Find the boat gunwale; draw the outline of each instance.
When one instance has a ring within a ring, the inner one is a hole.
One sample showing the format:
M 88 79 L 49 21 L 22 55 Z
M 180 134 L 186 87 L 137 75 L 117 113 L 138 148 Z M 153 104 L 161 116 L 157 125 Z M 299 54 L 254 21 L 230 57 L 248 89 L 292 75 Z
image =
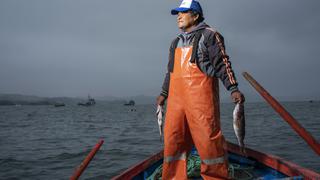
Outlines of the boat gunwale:
M 248 156 L 246 157 L 251 157 L 260 163 L 264 165 L 282 173 L 290 177 L 296 176 L 300 176 L 302 175 L 306 180 L 311 179 L 320 179 L 320 174 L 315 172 L 311 170 L 300 166 L 292 162 L 287 161 L 280 157 L 262 152 L 257 151 L 250 148 L 245 148 Z M 237 145 L 233 143 L 229 142 L 227 142 L 227 150 L 235 154 L 242 155 L 240 151 L 240 147 Z
M 153 155 L 152 156 L 147 158 L 141 162 L 136 164 L 129 168 L 119 175 L 116 176 L 111 179 L 112 180 L 129 179 L 131 179 L 138 175 L 138 174 L 142 172 L 155 163 L 163 158 L 163 150 L 162 150 L 157 153 Z

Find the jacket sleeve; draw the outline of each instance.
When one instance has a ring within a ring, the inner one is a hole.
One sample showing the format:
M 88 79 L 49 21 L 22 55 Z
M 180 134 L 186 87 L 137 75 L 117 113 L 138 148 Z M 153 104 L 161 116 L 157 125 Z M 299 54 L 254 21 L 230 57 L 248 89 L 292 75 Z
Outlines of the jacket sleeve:
M 162 90 L 160 94 L 161 95 L 166 98 L 168 97 L 169 88 L 170 78 L 170 73 L 168 70 L 167 73 L 166 73 L 164 81 L 162 86 Z
M 211 38 L 213 38 L 213 43 L 209 48 L 209 56 L 212 61 L 213 67 L 214 67 L 215 77 L 217 77 L 222 81 L 224 85 L 227 90 L 233 92 L 237 90 L 238 90 L 238 84 L 232 68 L 231 63 L 229 60 L 229 56 L 226 54 L 225 49 L 224 39 L 222 35 L 217 32 L 215 32 Z

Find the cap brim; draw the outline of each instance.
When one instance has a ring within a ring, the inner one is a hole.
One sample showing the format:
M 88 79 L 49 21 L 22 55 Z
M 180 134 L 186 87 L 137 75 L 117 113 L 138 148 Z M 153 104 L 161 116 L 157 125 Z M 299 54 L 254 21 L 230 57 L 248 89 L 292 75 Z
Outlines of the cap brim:
M 172 8 L 171 13 L 172 15 L 176 15 L 180 12 L 185 12 L 191 9 L 189 8 L 179 8 L 181 7 L 173 9 Z

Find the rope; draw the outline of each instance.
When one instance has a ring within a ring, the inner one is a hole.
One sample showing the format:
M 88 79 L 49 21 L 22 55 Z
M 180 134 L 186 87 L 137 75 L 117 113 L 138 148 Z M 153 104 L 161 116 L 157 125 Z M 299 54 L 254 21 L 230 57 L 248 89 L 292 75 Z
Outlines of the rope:
M 249 170 L 253 170 L 254 168 L 253 166 L 249 166 L 245 167 L 238 165 L 240 164 L 230 163 L 229 166 L 229 175 L 232 179 L 243 180 L 249 180 L 253 179 L 254 176 L 249 172 Z M 241 173 L 241 175 L 243 176 L 239 177 Z
M 232 179 L 241 180 L 250 180 L 254 178 L 253 173 L 249 173 L 255 168 L 252 166 L 242 166 L 238 164 L 234 163 L 229 163 L 229 174 Z M 201 178 L 200 173 L 201 161 L 199 156 L 197 155 L 190 154 L 188 158 L 187 165 L 187 172 L 188 178 Z M 161 180 L 162 172 L 162 165 L 159 166 L 159 167 L 155 169 L 153 173 L 148 177 L 147 176 L 146 180 Z

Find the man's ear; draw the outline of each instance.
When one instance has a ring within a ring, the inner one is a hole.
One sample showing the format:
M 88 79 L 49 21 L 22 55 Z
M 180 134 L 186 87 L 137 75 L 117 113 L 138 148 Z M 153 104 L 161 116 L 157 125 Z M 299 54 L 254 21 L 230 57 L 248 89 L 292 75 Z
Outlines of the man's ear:
M 200 17 L 199 13 L 198 15 L 197 13 L 194 17 L 194 21 L 197 21 Z

